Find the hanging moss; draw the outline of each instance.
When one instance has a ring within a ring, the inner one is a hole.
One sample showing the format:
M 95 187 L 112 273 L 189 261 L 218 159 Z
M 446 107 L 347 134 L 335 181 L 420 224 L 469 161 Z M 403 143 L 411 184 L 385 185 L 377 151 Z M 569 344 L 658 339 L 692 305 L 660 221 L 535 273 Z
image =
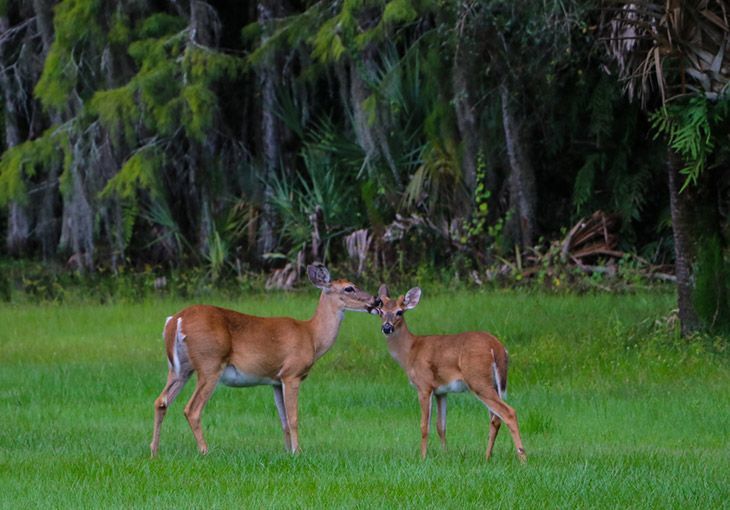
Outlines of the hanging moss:
M 183 64 L 183 71 L 188 75 L 190 80 L 202 82 L 208 85 L 212 84 L 217 81 L 225 79 L 232 80 L 237 78 L 246 71 L 245 60 L 241 58 L 203 48 L 196 47 L 186 48 Z
M 64 134 L 59 141 L 59 145 L 63 158 L 62 170 L 59 179 L 59 189 L 64 197 L 68 197 L 71 196 L 73 188 L 72 177 L 72 167 L 74 163 L 74 154 L 69 135 Z
M 132 37 L 132 28 L 130 25 L 129 16 L 120 8 L 118 8 L 113 15 L 111 24 L 108 33 L 108 40 L 110 44 L 126 48 Z
M 148 190 L 154 197 L 159 191 L 159 180 L 158 173 L 162 165 L 163 156 L 155 147 L 148 147 L 135 153 L 124 163 L 119 171 L 106 185 L 100 194 L 100 198 L 107 198 L 113 195 L 125 200 L 136 200 L 138 189 Z
M 217 100 L 215 95 L 208 88 L 201 84 L 184 87 L 182 95 L 185 100 L 186 107 L 183 113 L 182 120 L 187 136 L 198 142 L 202 142 L 205 138 L 213 123 L 217 109 Z
M 69 97 L 75 89 L 79 94 L 78 85 L 79 76 L 83 66 L 88 65 L 98 57 L 106 39 L 104 31 L 98 22 L 100 14 L 103 13 L 101 0 L 66 0 L 56 5 L 54 20 L 54 41 L 45 61 L 42 73 L 34 92 L 45 108 L 49 110 L 64 111 L 69 108 Z
M 340 19 L 344 16 L 339 16 L 331 19 L 324 23 L 321 28 L 310 42 L 313 46 L 312 57 L 324 63 L 333 62 L 337 62 L 346 53 L 346 48 L 341 34 L 345 34 L 352 29 L 352 22 L 345 16 L 344 23 L 340 23 Z
M 13 200 L 18 201 L 23 204 L 27 203 L 27 197 L 24 176 L 24 170 L 28 165 L 28 146 L 33 142 L 26 142 L 4 152 L 0 162 L 0 203 L 4 206 Z
M 171 15 L 166 13 L 156 13 L 145 18 L 139 26 L 137 32 L 138 38 L 158 38 L 171 35 L 180 32 L 185 29 L 187 24 L 186 20 L 178 16 Z
M 136 89 L 135 83 L 131 83 L 125 86 L 95 93 L 90 103 L 89 113 L 98 116 L 104 128 L 108 130 L 112 138 L 118 146 L 123 142 L 129 146 L 134 146 L 137 136 L 136 127 L 141 116 L 141 112 L 135 99 Z
M 23 204 L 27 203 L 28 199 L 26 184 L 26 179 L 34 177 L 39 169 L 47 168 L 60 163 L 60 153 L 58 149 L 59 136 L 54 130 L 49 130 L 33 141 L 27 141 L 5 151 L 0 159 L 0 204 L 5 205 L 12 200 Z

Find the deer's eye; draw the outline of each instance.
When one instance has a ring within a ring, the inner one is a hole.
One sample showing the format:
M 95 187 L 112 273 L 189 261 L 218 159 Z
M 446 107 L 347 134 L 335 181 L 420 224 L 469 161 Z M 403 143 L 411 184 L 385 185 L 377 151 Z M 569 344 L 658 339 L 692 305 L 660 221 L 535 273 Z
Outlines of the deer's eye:
M 355 291 L 354 287 L 350 286 L 347 287 L 343 290 L 348 293 L 351 293 Z
M 403 315 L 403 311 L 402 310 L 398 310 L 396 313 L 396 316 L 401 316 Z

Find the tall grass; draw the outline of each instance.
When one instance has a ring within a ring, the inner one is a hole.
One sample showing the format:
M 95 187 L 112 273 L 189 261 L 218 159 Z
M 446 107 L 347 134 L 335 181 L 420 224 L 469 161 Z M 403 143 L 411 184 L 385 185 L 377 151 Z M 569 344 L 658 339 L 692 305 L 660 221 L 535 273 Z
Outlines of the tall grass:
M 315 366 L 300 392 L 300 437 L 304 452 L 297 457 L 286 455 L 270 388 L 218 389 L 203 414 L 203 424 L 211 451 L 207 457 L 199 456 L 182 410 L 194 384 L 190 384 L 171 408 L 163 426 L 160 459 L 148 459 L 153 402 L 164 384 L 166 367 L 160 335 L 165 317 L 188 303 L 172 300 L 150 300 L 130 305 L 3 305 L 0 312 L 0 508 L 111 507 L 187 508 L 243 506 L 261 508 L 370 507 L 481 508 L 486 507 L 581 508 L 722 508 L 730 499 L 727 475 L 730 470 L 730 375 L 725 338 L 682 341 L 663 325 L 674 298 L 662 293 L 626 295 L 562 296 L 515 292 L 428 294 L 427 288 L 420 306 L 408 314 L 409 327 L 417 334 L 487 328 L 501 337 L 511 353 L 509 400 L 518 413 L 529 462 L 519 465 L 508 432 L 501 431 L 491 463 L 483 461 L 489 424 L 485 408 L 471 395 L 449 396 L 449 452 L 441 452 L 434 430 L 427 461 L 419 461 L 419 408 L 414 390 L 386 350 L 377 319 L 363 314 L 347 314 L 336 346 Z M 315 293 L 242 296 L 241 300 L 215 303 L 255 314 L 309 317 L 316 303 Z

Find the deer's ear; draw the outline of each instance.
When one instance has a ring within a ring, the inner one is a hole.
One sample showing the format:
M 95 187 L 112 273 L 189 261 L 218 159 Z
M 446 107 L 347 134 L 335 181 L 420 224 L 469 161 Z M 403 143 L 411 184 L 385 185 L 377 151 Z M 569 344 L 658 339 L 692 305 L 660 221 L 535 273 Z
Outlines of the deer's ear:
M 308 276 L 311 282 L 317 287 L 323 289 L 330 287 L 331 278 L 329 272 L 324 265 L 318 264 L 314 264 L 307 267 Z
M 405 310 L 409 310 L 415 308 L 418 304 L 420 300 L 421 296 L 421 289 L 418 287 L 414 287 L 407 292 L 403 300 L 403 306 Z
M 386 285 L 387 284 L 382 284 L 379 288 L 378 293 L 378 297 L 382 298 L 383 297 L 389 297 L 388 289 Z

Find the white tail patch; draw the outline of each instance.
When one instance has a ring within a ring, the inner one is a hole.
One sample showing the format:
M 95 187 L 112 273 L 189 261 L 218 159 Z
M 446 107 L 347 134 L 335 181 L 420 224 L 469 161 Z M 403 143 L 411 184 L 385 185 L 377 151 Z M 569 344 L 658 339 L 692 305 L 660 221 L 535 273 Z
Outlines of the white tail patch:
M 168 324 L 173 317 L 169 315 L 166 319 L 162 334 L 163 344 L 165 341 L 165 333 Z M 170 360 L 168 358 L 168 369 L 172 369 L 174 367 L 173 366 Z
M 181 352 L 186 359 L 188 354 L 185 351 L 185 347 L 183 343 L 186 338 L 182 331 L 182 319 L 180 316 L 177 321 L 177 327 L 175 336 L 175 340 L 172 351 L 173 357 L 173 367 L 176 375 L 180 375 L 181 362 L 180 361 L 180 357 Z
M 495 384 L 498 394 L 499 398 L 503 400 L 506 399 L 506 392 L 503 393 L 502 388 L 503 388 L 498 368 L 496 362 L 496 358 L 493 349 L 491 350 L 493 359 L 492 366 Z

